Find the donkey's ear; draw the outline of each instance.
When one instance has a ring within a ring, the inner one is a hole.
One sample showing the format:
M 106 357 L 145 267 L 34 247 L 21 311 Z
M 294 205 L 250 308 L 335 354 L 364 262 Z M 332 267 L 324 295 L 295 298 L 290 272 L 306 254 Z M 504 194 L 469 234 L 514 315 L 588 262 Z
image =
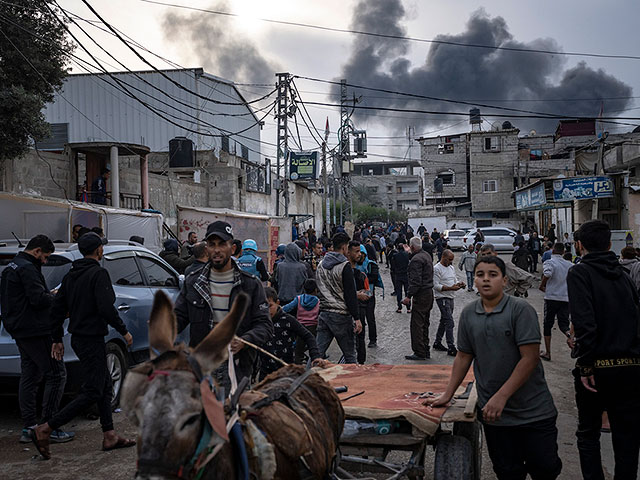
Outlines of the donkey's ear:
M 154 301 L 149 322 L 149 334 L 150 356 L 152 359 L 165 352 L 173 349 L 177 329 L 176 324 L 176 319 L 171 301 L 163 291 L 159 290 L 155 295 Z
M 202 341 L 194 350 L 194 354 L 201 366 L 204 373 L 210 373 L 222 363 L 227 357 L 227 347 L 233 338 L 237 329 L 245 314 L 250 300 L 246 293 L 242 292 L 238 294 L 230 311 L 225 317 Z

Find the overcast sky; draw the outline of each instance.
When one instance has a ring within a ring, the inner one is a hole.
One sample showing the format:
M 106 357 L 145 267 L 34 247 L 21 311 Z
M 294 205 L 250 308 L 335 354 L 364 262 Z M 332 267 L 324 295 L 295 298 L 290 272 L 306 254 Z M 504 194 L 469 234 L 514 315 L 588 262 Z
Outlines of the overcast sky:
M 154 52 L 184 67 L 204 67 L 207 72 L 233 81 L 247 83 L 273 83 L 275 70 L 324 79 L 338 79 L 344 76 L 352 83 L 423 95 L 475 101 L 537 111 L 597 116 L 602 104 L 606 115 L 640 116 L 640 102 L 632 96 L 640 95 L 640 60 L 627 60 L 556 56 L 484 50 L 358 36 L 261 22 L 258 17 L 432 39 L 437 37 L 465 43 L 477 43 L 578 52 L 638 55 L 640 2 L 630 0 L 605 3 L 588 0 L 521 2 L 490 0 L 481 5 L 474 1 L 328 0 L 285 0 L 171 1 L 178 4 L 238 13 L 238 19 L 149 4 L 138 0 L 92 0 L 92 6 L 112 24 Z M 366 111 L 354 117 L 355 128 L 368 130 L 370 153 L 403 158 L 407 155 L 406 126 L 414 126 L 417 134 L 436 135 L 469 131 L 465 117 L 429 116 L 407 113 Z M 385 94 L 363 91 L 363 105 L 459 112 L 467 112 L 470 106 L 392 98 Z M 131 69 L 149 69 L 115 38 L 88 26 L 96 39 Z M 337 103 L 335 86 L 301 80 L 296 80 L 304 101 Z M 328 115 L 332 134 L 329 145 L 335 145 L 340 113 L 334 108 L 312 106 L 308 108 L 318 129 L 322 131 Z M 510 119 L 521 130 L 552 131 L 554 122 Z M 60 5 L 79 16 L 96 20 L 80 0 L 62 0 Z M 276 130 L 272 121 L 263 128 L 262 141 L 275 142 Z M 247 98 L 253 98 L 266 91 L 258 87 L 240 87 Z M 157 68 L 170 68 L 167 64 L 145 53 Z M 306 132 L 301 132 L 306 148 L 316 147 Z M 610 130 L 632 130 L 632 126 L 611 126 Z M 90 47 L 97 57 L 106 60 L 104 53 Z M 264 155 L 273 156 L 273 150 L 264 146 Z M 416 159 L 419 153 L 416 147 L 410 154 Z M 499 124 L 505 119 L 487 118 Z

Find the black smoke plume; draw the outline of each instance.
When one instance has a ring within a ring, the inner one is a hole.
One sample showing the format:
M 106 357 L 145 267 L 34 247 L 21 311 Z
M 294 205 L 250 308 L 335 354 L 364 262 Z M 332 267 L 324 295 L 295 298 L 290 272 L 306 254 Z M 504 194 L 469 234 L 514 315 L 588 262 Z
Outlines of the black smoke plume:
M 431 43 L 424 65 L 414 65 L 406 58 L 409 48 L 424 45 L 407 41 L 359 35 L 355 37 L 349 61 L 343 65 L 340 77 L 353 84 L 450 99 L 471 99 L 482 103 L 563 115 L 597 117 L 603 105 L 606 117 L 629 106 L 631 96 L 631 87 L 601 70 L 594 70 L 582 62 L 572 68 L 566 68 L 566 56 L 513 52 L 504 50 L 463 47 Z M 514 39 L 502 17 L 490 17 L 482 8 L 471 14 L 464 32 L 454 35 L 439 35 L 435 39 L 462 43 L 561 51 L 561 47 L 551 38 L 541 38 L 525 44 Z M 350 29 L 393 35 L 407 36 L 407 31 L 402 22 L 405 17 L 405 10 L 400 0 L 360 0 L 355 7 Z M 349 88 L 349 94 L 363 95 L 363 105 L 429 110 L 467 112 L 471 106 L 414 99 Z M 427 127 L 441 126 L 465 119 L 460 117 L 423 116 L 418 120 L 399 119 L 400 113 L 392 113 L 391 118 L 377 117 L 378 122 L 403 130 L 410 123 Z M 520 119 L 509 119 L 513 125 L 521 129 L 537 128 L 539 132 L 554 132 L 558 120 Z M 372 121 L 371 111 L 356 110 L 355 117 L 366 115 Z M 499 113 L 499 111 L 481 108 L 482 113 Z M 565 99 L 595 99 L 569 102 Z M 500 123 L 503 119 L 491 117 L 491 121 Z M 333 87 L 333 93 L 339 93 L 339 87 Z M 494 100 L 509 100 L 502 103 Z
M 235 82 L 245 82 L 275 84 L 275 73 L 279 68 L 276 63 L 264 57 L 259 51 L 253 41 L 232 27 L 233 23 L 228 17 L 195 12 L 186 14 L 182 13 L 168 12 L 164 18 L 163 23 L 163 30 L 167 38 L 193 51 L 200 62 L 205 71 Z M 213 4 L 210 8 L 214 10 L 231 11 L 228 1 L 224 0 Z

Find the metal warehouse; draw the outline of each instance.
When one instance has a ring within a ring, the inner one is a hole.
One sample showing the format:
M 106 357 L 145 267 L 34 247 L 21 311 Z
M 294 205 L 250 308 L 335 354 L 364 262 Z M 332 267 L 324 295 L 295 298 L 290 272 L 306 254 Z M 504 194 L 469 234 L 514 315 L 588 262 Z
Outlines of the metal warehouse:
M 175 137 L 187 137 L 193 141 L 197 150 L 225 150 L 256 162 L 260 162 L 260 121 L 233 83 L 206 73 L 200 68 L 170 70 L 70 75 L 65 81 L 62 89 L 44 111 L 45 118 L 52 126 L 53 137 L 40 145 L 40 149 L 61 150 L 65 143 L 90 142 L 117 142 L 141 144 L 149 147 L 151 152 L 169 152 L 169 141 Z

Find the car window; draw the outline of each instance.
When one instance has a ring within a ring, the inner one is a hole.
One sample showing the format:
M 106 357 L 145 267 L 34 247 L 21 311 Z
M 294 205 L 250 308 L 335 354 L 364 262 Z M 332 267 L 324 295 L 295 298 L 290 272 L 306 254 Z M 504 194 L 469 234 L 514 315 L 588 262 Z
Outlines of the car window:
M 111 255 L 104 257 L 104 267 L 109 273 L 113 284 L 123 286 L 143 286 L 144 284 L 143 280 L 134 257 L 132 256 L 127 256 L 115 257 Z
M 169 270 L 163 265 L 152 258 L 144 257 L 139 257 L 143 269 L 148 279 L 150 286 L 159 287 L 178 287 L 179 283 L 177 278 L 174 273 Z
M 465 233 L 461 231 L 452 231 L 448 233 L 449 238 L 450 237 L 461 237 L 465 235 Z
M 66 257 L 53 254 L 48 259 L 46 264 L 42 268 L 42 273 L 45 279 L 46 284 L 49 289 L 53 289 L 60 285 L 64 276 L 70 271 L 72 264 L 72 260 Z
M 501 229 L 496 229 L 495 232 L 496 232 L 495 235 L 502 235 L 500 236 L 510 235 L 511 232 L 507 231 L 509 230 Z

